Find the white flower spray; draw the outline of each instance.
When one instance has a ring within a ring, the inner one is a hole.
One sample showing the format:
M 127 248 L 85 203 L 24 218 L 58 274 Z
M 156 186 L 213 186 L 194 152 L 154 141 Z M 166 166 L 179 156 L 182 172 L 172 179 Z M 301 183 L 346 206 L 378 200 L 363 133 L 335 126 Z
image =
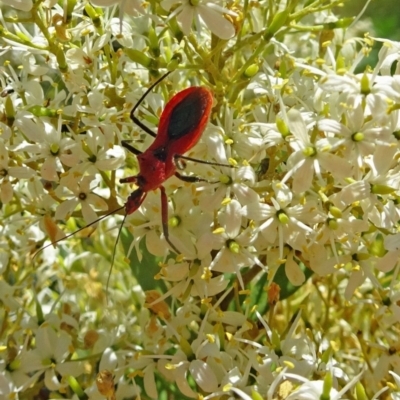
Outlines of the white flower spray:
M 0 397 L 98 399 L 189 397 L 193 398 L 294 399 L 377 398 L 383 393 L 399 399 L 399 313 L 400 127 L 400 44 L 383 38 L 350 37 L 352 19 L 333 15 L 339 0 L 285 1 L 122 0 L 70 1 L 63 2 L 2 0 L 0 15 L 0 303 Z M 186 161 L 176 163 L 182 174 L 203 179 L 184 182 L 174 177 L 166 181 L 169 234 L 182 254 L 175 254 L 163 237 L 162 212 L 159 192 L 149 193 L 141 207 L 127 218 L 119 236 L 121 244 L 113 253 L 124 204 L 135 187 L 118 181 L 139 174 L 136 157 L 125 153 L 120 142 L 126 140 L 143 153 L 154 140 L 142 127 L 157 131 L 160 114 L 173 95 L 190 86 L 205 86 L 213 92 L 214 102 L 209 122 L 198 144 L 184 155 L 219 165 Z M 174 71 L 147 95 L 135 114 L 143 126 L 134 125 L 129 114 L 148 86 L 167 71 Z M 364 68 L 361 64 L 374 46 L 381 48 L 374 66 Z M 45 249 L 32 258 L 38 249 L 80 228 L 78 234 Z M 96 219 L 118 209 L 118 213 L 97 224 Z

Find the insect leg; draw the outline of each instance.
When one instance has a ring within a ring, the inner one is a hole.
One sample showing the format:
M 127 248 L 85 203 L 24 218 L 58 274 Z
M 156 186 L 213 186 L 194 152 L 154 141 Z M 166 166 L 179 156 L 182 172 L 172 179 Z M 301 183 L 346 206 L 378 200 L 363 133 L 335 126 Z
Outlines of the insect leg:
M 133 140 L 122 140 L 121 142 L 121 146 L 125 148 L 132 153 L 136 155 L 139 155 L 143 153 L 128 143 L 132 141 Z
M 225 164 L 219 163 L 203 160 L 198 159 L 181 155 L 175 155 L 174 158 L 175 163 L 177 163 L 177 159 L 181 159 L 194 162 L 203 164 L 219 166 L 224 167 L 235 168 L 235 166 L 229 164 Z
M 168 199 L 165 190 L 164 186 L 160 186 L 159 188 L 161 192 L 161 203 L 162 223 L 163 231 L 165 239 L 170 246 L 175 252 L 176 254 L 180 254 L 180 252 L 171 241 L 169 238 L 168 221 Z
M 140 128 L 153 137 L 156 137 L 156 134 L 152 131 L 145 125 L 136 117 L 135 118 L 134 113 L 146 96 L 151 92 L 153 88 L 157 85 L 171 73 L 173 71 L 168 71 L 168 72 L 155 81 L 145 92 L 140 98 L 131 111 L 130 116 L 134 123 L 138 125 Z
M 156 136 L 156 134 L 149 128 L 141 122 L 138 118 L 133 115 L 133 109 L 131 113 L 131 118 L 136 125 L 137 125 L 144 131 L 150 135 L 155 138 Z
M 106 218 L 111 215 L 118 213 L 120 211 L 125 208 L 125 205 L 103 215 L 94 221 L 88 224 L 83 227 L 78 229 L 71 233 L 59 239 L 54 241 L 49 244 L 42 247 L 35 252 L 31 260 L 35 259 L 38 254 L 47 248 L 56 244 L 71 237 L 77 233 L 82 231 L 87 228 L 96 224 L 100 221 Z
M 183 175 L 177 172 L 175 174 L 176 177 L 185 182 L 193 183 L 196 182 L 201 182 L 218 183 L 216 182 L 210 182 L 206 179 L 195 176 L 189 176 Z

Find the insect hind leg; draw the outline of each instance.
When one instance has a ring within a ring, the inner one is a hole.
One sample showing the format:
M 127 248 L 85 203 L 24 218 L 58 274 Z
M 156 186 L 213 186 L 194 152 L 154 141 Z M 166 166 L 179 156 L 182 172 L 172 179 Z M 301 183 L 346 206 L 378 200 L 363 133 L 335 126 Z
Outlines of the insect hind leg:
M 235 166 L 234 165 L 219 163 L 214 162 L 210 161 L 202 160 L 178 154 L 174 156 L 174 160 L 175 164 L 179 164 L 179 159 L 185 160 L 202 164 L 218 166 L 231 168 L 235 168 Z

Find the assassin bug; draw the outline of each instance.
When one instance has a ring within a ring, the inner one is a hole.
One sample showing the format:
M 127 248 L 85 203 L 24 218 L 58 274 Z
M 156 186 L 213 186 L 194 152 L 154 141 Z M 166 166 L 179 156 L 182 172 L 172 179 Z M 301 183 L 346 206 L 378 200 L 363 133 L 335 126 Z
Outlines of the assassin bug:
M 124 206 L 116 209 L 104 215 L 95 221 L 55 242 L 43 247 L 39 251 L 71 236 L 80 231 L 121 210 L 125 209 L 125 215 L 118 234 L 118 238 L 126 217 L 138 209 L 146 197 L 149 191 L 160 189 L 161 195 L 161 208 L 162 226 L 165 239 L 171 248 L 178 254 L 180 253 L 176 246 L 170 241 L 168 227 L 168 200 L 163 183 L 169 178 L 174 176 L 186 182 L 207 182 L 207 180 L 194 176 L 184 176 L 176 170 L 181 167 L 180 160 L 185 160 L 205 164 L 227 167 L 232 167 L 232 165 L 223 164 L 200 160 L 182 155 L 192 148 L 199 140 L 207 124 L 211 111 L 213 100 L 211 91 L 204 87 L 190 87 L 178 93 L 168 102 L 161 115 L 157 135 L 152 131 L 135 116 L 135 112 L 144 99 L 155 86 L 171 73 L 167 72 L 152 84 L 140 98 L 131 111 L 130 116 L 134 123 L 147 133 L 156 139 L 146 151 L 142 152 L 131 145 L 129 140 L 122 140 L 121 145 L 129 151 L 136 155 L 139 163 L 139 174 L 133 176 L 120 179 L 120 183 L 134 183 L 138 186 L 129 196 Z M 115 246 L 113 254 L 114 259 L 116 248 Z
M 161 195 L 162 226 L 165 239 L 176 253 L 180 253 L 169 237 L 168 224 L 168 200 L 163 184 L 166 180 L 174 175 L 185 182 L 197 182 L 206 180 L 193 176 L 185 176 L 176 171 L 180 159 L 210 164 L 209 162 L 198 160 L 182 155 L 192 148 L 199 140 L 208 121 L 212 106 L 213 98 L 210 90 L 204 87 L 190 87 L 178 93 L 168 102 L 161 115 L 157 135 L 136 118 L 134 114 L 137 108 L 146 95 L 163 79 L 171 72 L 168 72 L 150 86 L 132 110 L 130 115 L 132 120 L 147 133 L 156 138 L 151 146 L 143 153 L 129 144 L 129 141 L 122 141 L 122 146 L 137 156 L 140 170 L 138 175 L 121 179 L 119 183 L 134 183 L 139 187 L 129 196 L 125 206 L 126 215 L 131 214 L 139 208 L 149 191 L 160 189 Z

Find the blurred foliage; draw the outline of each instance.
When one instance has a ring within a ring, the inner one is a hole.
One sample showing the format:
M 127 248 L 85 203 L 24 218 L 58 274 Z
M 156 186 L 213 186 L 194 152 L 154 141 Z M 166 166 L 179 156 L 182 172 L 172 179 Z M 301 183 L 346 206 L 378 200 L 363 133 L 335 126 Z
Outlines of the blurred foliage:
M 372 0 L 368 6 L 365 12 L 361 17 L 361 21 L 370 22 L 371 30 L 369 29 L 363 33 L 368 33 L 374 37 L 385 38 L 396 41 L 400 41 L 400 0 Z M 343 4 L 344 6 L 342 10 L 336 10 L 338 15 L 349 16 L 354 16 L 359 14 L 365 5 L 366 0 L 349 0 Z M 358 70 L 363 71 L 367 65 L 371 66 L 376 65 L 378 58 L 379 45 L 377 44 L 372 50 L 368 58 L 363 61 L 362 65 L 359 66 Z M 364 27 L 368 27 L 367 23 Z
M 399 41 L 400 39 L 400 10 L 399 6 L 400 4 L 399 0 L 372 0 L 362 18 L 371 20 L 375 30 L 373 34 L 377 36 Z M 352 0 L 345 3 L 341 14 L 348 16 L 357 15 L 361 11 L 365 4 L 366 0 Z

